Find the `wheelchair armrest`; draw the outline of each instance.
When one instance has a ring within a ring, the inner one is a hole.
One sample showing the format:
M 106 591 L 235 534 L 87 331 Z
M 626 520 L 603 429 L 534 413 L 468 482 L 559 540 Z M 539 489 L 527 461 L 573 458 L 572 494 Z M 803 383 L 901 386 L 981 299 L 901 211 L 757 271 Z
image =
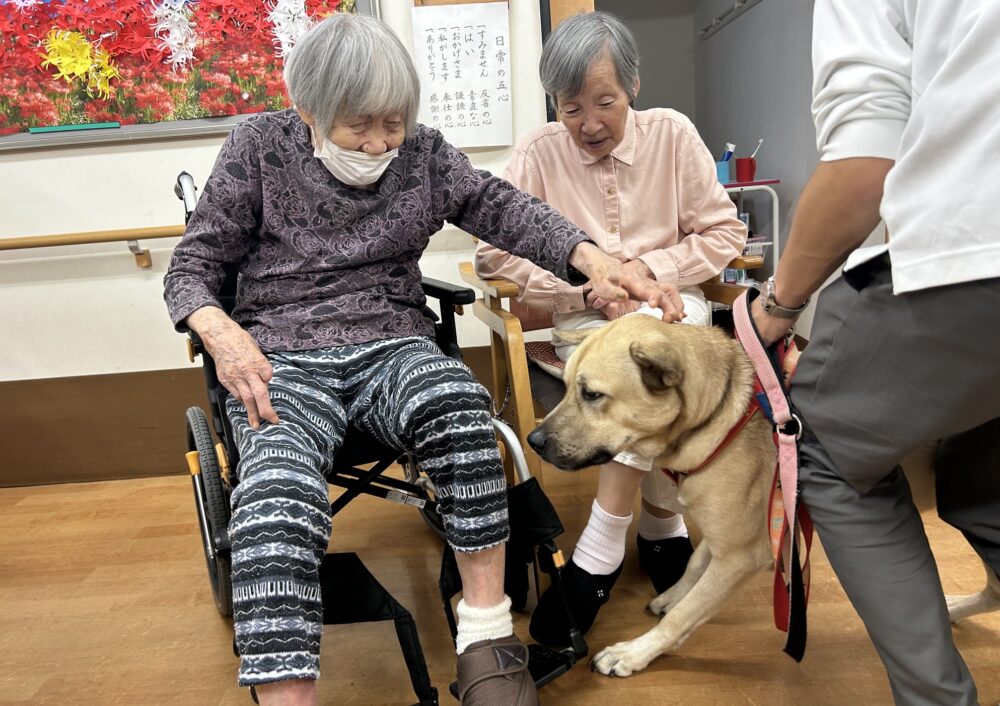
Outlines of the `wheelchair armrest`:
M 424 276 L 422 279 L 422 284 L 423 290 L 426 296 L 440 300 L 443 305 L 464 305 L 473 303 L 476 297 L 474 292 L 470 289 L 447 282 Z
M 455 317 L 455 306 L 473 303 L 476 298 L 474 292 L 470 289 L 428 277 L 422 277 L 422 284 L 425 295 L 440 300 L 440 320 L 436 327 L 436 340 L 439 346 L 445 354 L 458 360 L 462 359 L 461 350 L 458 344 Z
M 196 357 L 205 353 L 205 347 L 199 335 L 189 328 L 184 332 L 188 336 L 186 341 L 188 357 L 190 362 L 194 363 Z

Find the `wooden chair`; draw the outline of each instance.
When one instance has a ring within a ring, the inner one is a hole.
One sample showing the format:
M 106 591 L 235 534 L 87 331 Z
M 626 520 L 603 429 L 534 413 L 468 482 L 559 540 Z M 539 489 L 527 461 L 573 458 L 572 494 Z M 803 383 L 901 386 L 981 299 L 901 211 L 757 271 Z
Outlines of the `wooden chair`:
M 514 430 L 523 448 L 530 472 L 534 477 L 541 478 L 541 460 L 527 442 L 527 435 L 533 430 L 545 413 L 541 408 L 536 408 L 531 389 L 524 332 L 551 327 L 549 321 L 522 319 L 516 314 L 525 311 L 513 301 L 520 293 L 519 285 L 504 279 L 483 279 L 476 275 L 472 262 L 461 262 L 459 266 L 462 279 L 484 295 L 473 303 L 473 314 L 489 327 L 491 333 L 492 393 L 503 411 L 502 415 Z M 746 288 L 740 285 L 725 283 L 717 278 L 701 284 L 701 288 L 710 302 L 731 305 Z M 763 267 L 765 261 L 762 256 L 740 256 L 729 263 L 728 268 L 747 270 Z

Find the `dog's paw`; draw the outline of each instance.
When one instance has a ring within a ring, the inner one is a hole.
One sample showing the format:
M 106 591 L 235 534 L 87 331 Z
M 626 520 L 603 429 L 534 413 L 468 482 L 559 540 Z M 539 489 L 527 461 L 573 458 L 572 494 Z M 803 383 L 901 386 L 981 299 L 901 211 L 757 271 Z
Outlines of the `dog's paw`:
M 676 604 L 679 600 L 679 596 L 675 585 L 663 593 L 659 595 L 647 604 L 647 609 L 655 615 L 662 617 L 668 613 Z
M 979 593 L 970 595 L 950 595 L 946 596 L 949 618 L 952 623 L 956 623 L 967 618 L 984 613 L 1000 610 L 1000 597 L 991 591 L 989 587 Z
M 636 672 L 643 670 L 649 663 L 654 655 L 646 656 L 646 652 L 639 643 L 641 639 L 618 643 L 599 652 L 591 661 L 590 666 L 592 671 L 596 671 L 608 676 L 627 677 Z

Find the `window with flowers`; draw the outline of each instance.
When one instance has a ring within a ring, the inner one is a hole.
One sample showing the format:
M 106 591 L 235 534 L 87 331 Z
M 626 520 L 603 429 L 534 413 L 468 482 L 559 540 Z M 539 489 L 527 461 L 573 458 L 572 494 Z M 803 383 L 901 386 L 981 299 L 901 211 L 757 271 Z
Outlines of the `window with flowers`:
M 112 122 L 128 125 L 245 114 L 285 108 L 289 105 L 281 75 L 282 58 L 309 24 L 333 12 L 355 12 L 355 0 L 0 0 L 0 136 L 26 132 L 29 128 Z

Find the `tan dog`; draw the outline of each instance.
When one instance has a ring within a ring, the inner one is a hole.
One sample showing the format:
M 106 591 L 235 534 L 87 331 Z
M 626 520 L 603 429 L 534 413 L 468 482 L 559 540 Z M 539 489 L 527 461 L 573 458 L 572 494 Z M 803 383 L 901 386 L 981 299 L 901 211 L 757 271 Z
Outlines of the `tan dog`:
M 719 329 L 668 324 L 648 316 L 627 316 L 604 327 L 562 336 L 582 343 L 568 362 L 564 377 L 568 386 L 563 400 L 529 437 L 529 442 L 547 461 L 567 470 L 603 463 L 623 450 L 658 459 L 658 465 L 683 473 L 696 468 L 712 454 L 746 410 L 753 390 L 753 370 L 741 346 Z M 768 495 L 775 466 L 775 450 L 768 421 L 758 413 L 717 457 L 701 471 L 681 479 L 678 497 L 686 518 L 697 524 L 703 535 L 680 581 L 648 604 L 652 613 L 665 616 L 656 627 L 636 639 L 605 648 L 592 659 L 592 667 L 606 675 L 627 676 L 646 667 L 654 658 L 679 646 L 698 626 L 713 616 L 743 580 L 773 563 L 766 523 Z

